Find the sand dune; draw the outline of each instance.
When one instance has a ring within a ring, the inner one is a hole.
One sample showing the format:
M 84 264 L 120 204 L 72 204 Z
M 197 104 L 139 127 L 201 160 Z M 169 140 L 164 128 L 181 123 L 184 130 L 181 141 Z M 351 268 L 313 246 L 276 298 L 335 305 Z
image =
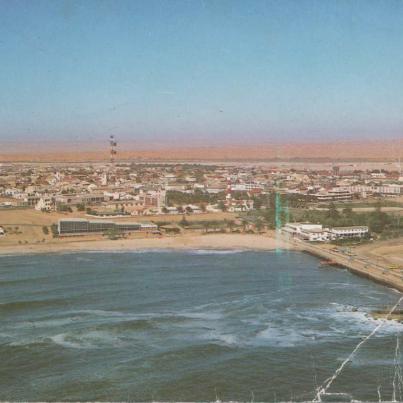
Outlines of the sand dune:
M 151 147 L 143 146 L 140 150 L 129 143 L 122 143 L 118 149 L 118 158 L 122 160 L 129 159 L 160 160 L 198 160 L 213 161 L 256 160 L 277 159 L 281 160 L 294 159 L 315 159 L 324 160 L 329 159 L 344 160 L 348 159 L 355 160 L 395 160 L 403 154 L 403 142 L 394 140 L 384 140 L 380 141 L 345 141 L 314 143 L 260 144 L 250 145 L 194 146 L 175 148 L 165 147 Z M 33 161 L 37 162 L 46 161 L 94 161 L 107 160 L 109 156 L 107 145 L 103 148 L 96 144 L 76 144 L 69 147 L 54 147 L 50 150 L 46 150 L 46 144 L 42 149 L 34 148 L 32 152 L 25 144 L 5 147 L 0 147 L 0 161 Z

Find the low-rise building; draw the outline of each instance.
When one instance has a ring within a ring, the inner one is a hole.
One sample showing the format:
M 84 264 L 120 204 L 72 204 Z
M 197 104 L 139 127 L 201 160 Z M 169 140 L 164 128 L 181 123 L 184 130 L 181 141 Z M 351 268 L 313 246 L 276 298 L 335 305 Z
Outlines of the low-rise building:
M 282 233 L 303 240 L 313 242 L 323 242 L 337 240 L 356 238 L 361 238 L 365 236 L 370 232 L 367 226 L 358 226 L 342 227 L 324 228 L 321 224 L 301 223 L 287 223 L 282 229 Z
M 24 202 L 27 206 L 31 207 L 35 207 L 36 205 L 39 201 L 41 197 L 39 196 L 41 195 L 31 194 L 26 194 L 28 195 L 24 197 Z
M 330 230 L 331 236 L 332 234 L 332 239 L 339 239 L 360 238 L 366 236 L 369 232 L 369 230 L 367 226 L 352 226 L 348 227 L 334 227 Z
M 54 205 L 53 199 L 50 197 L 43 196 L 45 197 L 41 197 L 35 206 L 35 209 L 39 211 L 50 211 L 53 209 Z
M 103 233 L 111 230 L 115 230 L 119 232 L 144 231 L 156 231 L 159 227 L 152 223 L 123 222 L 117 222 L 99 219 L 100 220 L 90 220 L 78 218 L 71 218 L 69 219 L 61 219 L 58 223 L 58 231 L 59 235 L 85 234 L 86 233 Z
M 333 188 L 333 189 L 326 191 L 321 191 L 313 195 L 314 198 L 319 202 L 331 202 L 344 201 L 348 201 L 352 200 L 352 198 L 353 194 L 348 190 L 347 190 L 340 188 Z
M 62 195 L 56 196 L 55 200 L 57 204 L 72 206 L 80 204 L 89 205 L 98 204 L 102 203 L 105 199 L 104 194 L 83 193 L 83 194 Z
M 322 224 L 300 223 L 288 223 L 282 228 L 282 232 L 302 240 L 311 241 L 309 242 L 321 241 L 321 242 L 330 240 L 329 228 L 323 228 Z

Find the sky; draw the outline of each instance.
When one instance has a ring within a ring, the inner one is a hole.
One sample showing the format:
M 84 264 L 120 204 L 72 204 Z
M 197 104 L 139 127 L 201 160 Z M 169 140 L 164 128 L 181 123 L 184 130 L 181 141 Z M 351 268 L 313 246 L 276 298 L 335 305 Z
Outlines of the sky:
M 237 143 L 242 144 L 281 142 L 356 140 L 403 137 L 403 0 L 281 0 L 277 1 L 175 0 L 84 1 L 64 0 L 0 0 L 0 144 L 45 144 L 54 142 L 101 143 L 112 133 L 124 144 L 178 146 Z

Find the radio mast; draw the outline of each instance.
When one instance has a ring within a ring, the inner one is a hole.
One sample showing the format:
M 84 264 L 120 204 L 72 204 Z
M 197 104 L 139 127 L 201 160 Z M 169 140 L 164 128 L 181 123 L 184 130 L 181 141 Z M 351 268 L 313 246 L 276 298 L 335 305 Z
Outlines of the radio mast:
M 116 146 L 117 148 L 117 142 L 115 139 L 114 135 L 110 135 L 109 141 L 110 147 L 110 163 L 113 165 L 115 161 L 115 157 L 117 153 Z

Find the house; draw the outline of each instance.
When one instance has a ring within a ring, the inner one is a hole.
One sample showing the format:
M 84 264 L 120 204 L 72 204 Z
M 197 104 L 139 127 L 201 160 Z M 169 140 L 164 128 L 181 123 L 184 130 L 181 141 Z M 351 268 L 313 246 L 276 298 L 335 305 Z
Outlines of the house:
M 253 210 L 254 202 L 253 200 L 239 200 L 232 198 L 231 194 L 227 194 L 226 199 L 224 203 L 228 212 L 240 212 Z

